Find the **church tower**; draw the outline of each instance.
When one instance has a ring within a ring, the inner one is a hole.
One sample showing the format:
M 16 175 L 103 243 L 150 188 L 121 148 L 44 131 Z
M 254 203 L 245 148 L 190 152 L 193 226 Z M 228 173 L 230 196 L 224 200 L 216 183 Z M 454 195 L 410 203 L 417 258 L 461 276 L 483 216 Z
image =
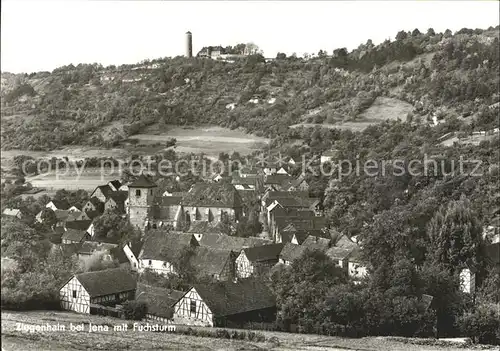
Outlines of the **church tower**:
M 156 193 L 156 184 L 147 178 L 145 175 L 141 174 L 135 181 L 128 185 L 129 193 L 129 211 L 128 209 L 130 223 L 135 227 L 137 227 L 142 231 L 145 229 L 146 220 L 150 217 L 154 204 L 154 200 Z

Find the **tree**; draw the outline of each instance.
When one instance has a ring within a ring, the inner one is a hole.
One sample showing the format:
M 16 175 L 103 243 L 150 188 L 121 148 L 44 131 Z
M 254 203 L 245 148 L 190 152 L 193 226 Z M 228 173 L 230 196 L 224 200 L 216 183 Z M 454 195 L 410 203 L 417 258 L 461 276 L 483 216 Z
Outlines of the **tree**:
M 273 290 L 277 296 L 278 316 L 278 322 L 283 323 L 287 329 L 290 324 L 297 324 L 305 331 L 310 331 L 314 330 L 315 321 L 319 313 L 318 307 L 329 288 L 339 283 L 345 282 L 345 276 L 343 271 L 335 265 L 335 263 L 321 251 L 307 249 L 302 255 L 292 263 L 291 267 L 285 270 L 276 272 L 272 278 Z
M 285 53 L 278 52 L 276 58 L 278 60 L 285 60 L 287 56 L 286 55 Z
M 407 32 L 402 30 L 403 31 L 398 32 L 396 36 L 396 40 L 399 41 L 401 41 L 407 38 L 408 36 Z
M 43 224 L 50 228 L 51 228 L 57 224 L 58 220 L 56 216 L 55 213 L 52 209 L 48 208 L 44 208 L 42 211 L 40 218 Z
M 452 200 L 447 205 L 443 205 L 431 220 L 428 227 L 428 234 L 431 245 L 430 253 L 434 262 L 446 264 L 452 270 L 460 269 L 467 262 L 477 267 L 481 263 L 479 255 L 481 243 L 481 236 L 482 228 L 478 220 L 476 215 L 471 208 L 471 204 L 464 194 L 459 201 Z
M 412 37 L 416 37 L 422 34 L 421 33 L 418 29 L 419 28 L 415 28 L 412 32 Z
M 131 320 L 141 320 L 146 316 L 147 312 L 147 307 L 146 303 L 134 300 L 129 300 L 131 301 L 125 301 L 123 304 L 123 312 L 126 319 Z
M 435 32 L 433 28 L 429 28 L 427 31 L 427 35 L 430 36 L 435 36 Z

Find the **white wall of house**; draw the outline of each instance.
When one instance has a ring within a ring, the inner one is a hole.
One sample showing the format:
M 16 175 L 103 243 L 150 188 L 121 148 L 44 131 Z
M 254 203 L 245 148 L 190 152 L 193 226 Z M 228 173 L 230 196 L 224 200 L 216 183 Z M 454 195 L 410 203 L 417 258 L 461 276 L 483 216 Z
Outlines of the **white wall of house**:
M 139 270 L 137 270 L 141 273 L 147 268 L 159 274 L 166 275 L 169 273 L 173 273 L 176 274 L 176 272 L 173 266 L 173 265 L 168 262 L 159 260 L 145 259 L 140 259 L 139 262 Z
M 197 325 L 214 327 L 213 318 L 213 314 L 209 308 L 201 298 L 195 289 L 191 288 L 174 306 L 174 313 L 173 317 L 174 323 L 178 324 Z
M 48 202 L 50 203 L 47 203 L 45 207 L 48 208 L 53 209 L 51 210 L 56 211 L 58 208 L 54 205 L 52 201 Z
M 135 256 L 131 249 L 128 245 L 123 246 L 123 250 L 126 256 L 130 263 L 131 270 L 136 271 L 138 271 L 139 267 L 139 262 L 137 258 Z
M 79 313 L 83 313 L 90 314 L 90 296 L 83 286 L 76 277 L 74 277 L 60 289 L 60 297 L 61 305 L 62 309 L 74 311 Z
M 252 264 L 248 259 L 246 256 L 244 251 L 242 250 L 239 255 L 235 260 L 236 274 L 237 277 L 242 279 L 247 278 L 253 274 L 254 270 L 254 268 Z
M 471 270 L 467 268 L 460 270 L 460 287 L 462 292 L 467 293 L 473 293 L 475 289 L 475 274 L 470 271 Z

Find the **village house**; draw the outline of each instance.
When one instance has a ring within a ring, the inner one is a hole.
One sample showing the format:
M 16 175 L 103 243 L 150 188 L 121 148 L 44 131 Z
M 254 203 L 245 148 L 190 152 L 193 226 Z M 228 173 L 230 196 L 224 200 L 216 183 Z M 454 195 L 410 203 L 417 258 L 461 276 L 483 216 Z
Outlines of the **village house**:
M 257 178 L 253 177 L 248 177 L 242 178 L 244 177 L 239 177 L 237 178 L 233 177 L 230 184 L 234 185 L 235 189 L 239 190 L 248 191 L 255 191 L 258 187 L 257 182 Z
M 274 266 L 279 260 L 279 256 L 284 245 L 282 244 L 271 244 L 267 245 L 242 249 L 235 262 L 236 276 L 238 278 L 247 278 L 253 275 L 260 275 L 266 272 Z
M 122 248 L 122 249 L 130 264 L 130 269 L 133 271 L 138 271 L 139 267 L 139 260 L 138 258 L 140 253 L 143 246 L 143 242 L 134 243 L 130 243 L 130 242 L 125 244 Z
M 184 250 L 189 247 L 193 248 L 199 245 L 197 241 L 192 234 L 181 233 L 165 231 L 166 230 L 150 230 L 147 234 L 144 244 L 138 256 L 138 272 L 142 273 L 146 268 L 156 273 L 164 275 L 171 273 L 175 274 L 176 272 L 174 265 L 178 259 L 178 255 Z
M 216 249 L 227 250 L 238 252 L 245 248 L 272 244 L 272 241 L 270 240 L 254 237 L 250 237 L 244 238 L 242 237 L 230 236 L 222 234 L 203 234 L 198 236 L 196 234 L 195 237 L 198 241 L 200 246 L 212 248 Z
M 93 197 L 97 198 L 100 202 L 104 203 L 115 190 L 113 185 L 109 185 L 109 182 L 108 184 L 99 186 L 97 186 L 95 190 L 90 194 L 90 198 L 94 198 Z
M 90 198 L 84 206 L 82 210 L 82 212 L 87 214 L 90 212 L 95 212 L 99 214 L 99 215 L 103 213 L 104 211 L 104 202 L 99 199 L 99 198 L 94 196 Z M 88 218 L 86 219 L 90 219 L 92 218 Z
M 90 236 L 85 230 L 71 229 L 71 228 L 66 230 L 63 234 L 61 238 L 63 244 L 82 243 L 87 240 L 90 240 Z
M 118 211 L 120 213 L 125 214 L 126 212 L 126 208 L 128 196 L 128 192 L 124 191 L 113 191 L 106 200 L 104 204 L 104 209 L 105 211 L 110 210 Z
M 181 291 L 152 286 L 138 283 L 137 285 L 136 296 L 135 300 L 142 303 L 145 303 L 147 307 L 147 312 L 143 321 L 161 323 L 168 323 L 172 321 L 174 312 L 174 304 L 186 293 Z
M 235 277 L 234 266 L 234 257 L 233 252 L 229 250 L 217 249 L 206 247 L 200 247 L 194 247 L 193 254 L 190 259 L 190 265 L 194 268 L 197 278 L 202 279 L 206 279 L 208 278 L 215 281 L 224 281 L 231 280 Z
M 14 217 L 20 219 L 22 219 L 23 216 L 21 211 L 18 209 L 7 208 L 2 212 L 2 216 L 3 215 L 11 217 Z
M 297 259 L 306 251 L 307 247 L 290 243 L 285 243 L 283 248 L 279 256 L 279 263 L 281 263 L 285 265 L 290 265 Z
M 243 327 L 246 323 L 253 322 L 265 322 L 269 323 L 274 322 L 276 315 L 276 301 L 275 297 L 265 283 L 251 279 L 247 279 L 234 283 L 229 281 L 206 284 L 196 284 L 177 301 L 174 306 L 174 323 L 192 325 L 197 325 L 214 327 Z
M 93 241 L 84 241 L 79 248 L 77 252 L 78 258 L 84 260 L 90 258 L 93 254 L 98 253 L 102 253 L 105 260 L 111 261 L 112 259 L 110 251 L 118 246 L 117 244 L 103 242 Z
M 69 210 L 71 206 L 66 200 L 51 200 L 51 201 L 47 203 L 45 207 L 48 208 L 49 208 L 54 211 L 61 210 Z
M 184 217 L 187 223 L 200 220 L 204 221 L 213 222 L 223 221 L 225 216 L 229 221 L 238 221 L 242 215 L 243 205 L 238 192 L 233 185 L 226 183 L 199 183 L 194 185 L 182 200 L 182 204 L 184 213 Z
M 333 162 L 338 156 L 338 151 L 336 150 L 328 150 L 330 151 L 323 152 L 320 158 L 320 163 L 323 164 L 329 162 Z
M 118 180 L 112 180 L 114 181 L 110 181 L 106 184 L 111 188 L 112 191 L 119 191 L 123 184 Z
M 134 299 L 136 287 L 136 276 L 129 271 L 118 268 L 78 274 L 69 279 L 60 290 L 59 294 L 62 309 L 73 311 L 80 313 L 90 314 L 97 305 L 107 305 L 112 306 L 121 302 Z

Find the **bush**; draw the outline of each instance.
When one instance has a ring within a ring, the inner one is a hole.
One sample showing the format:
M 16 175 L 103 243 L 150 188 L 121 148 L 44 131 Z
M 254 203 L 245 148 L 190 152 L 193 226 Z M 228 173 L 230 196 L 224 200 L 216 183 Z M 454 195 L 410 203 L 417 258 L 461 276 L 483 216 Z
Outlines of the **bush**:
M 123 312 L 126 319 L 135 320 L 142 320 L 145 316 L 147 312 L 147 307 L 145 303 L 133 300 L 131 301 L 126 301 L 123 305 Z
M 459 318 L 458 323 L 462 332 L 469 337 L 475 342 L 485 344 L 489 344 L 500 345 L 500 319 L 499 304 L 483 304 L 478 306 L 476 310 L 472 312 L 468 312 Z

